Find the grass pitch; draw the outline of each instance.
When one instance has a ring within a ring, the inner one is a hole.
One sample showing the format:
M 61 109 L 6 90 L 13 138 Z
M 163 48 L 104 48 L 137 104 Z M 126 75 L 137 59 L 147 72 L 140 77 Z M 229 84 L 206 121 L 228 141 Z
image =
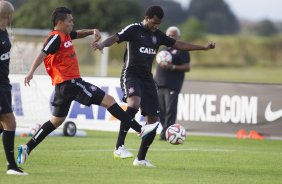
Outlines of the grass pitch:
M 245 183 L 268 184 L 282 183 L 282 141 L 272 140 L 238 140 L 234 138 L 212 137 L 188 136 L 184 144 L 175 146 L 163 141 L 159 141 L 157 136 L 147 155 L 147 159 L 157 166 L 156 168 L 145 168 L 135 167 L 131 164 L 135 158 L 122 160 L 113 158 L 113 150 L 117 136 L 117 132 L 87 131 L 88 137 L 47 137 L 31 154 L 26 163 L 22 166 L 29 176 L 9 176 L 5 174 L 6 170 L 6 164 L 2 145 L 0 151 L 0 184 L 11 184 L 15 183 L 28 184 L 38 183 L 43 184 L 51 183 L 62 184 L 92 183 L 109 184 L 150 184 L 201 183 L 222 184 Z M 134 134 L 129 134 L 126 140 L 127 147 L 136 155 L 139 147 L 140 139 Z M 16 145 L 22 144 L 27 142 L 30 138 L 24 138 L 16 137 Z

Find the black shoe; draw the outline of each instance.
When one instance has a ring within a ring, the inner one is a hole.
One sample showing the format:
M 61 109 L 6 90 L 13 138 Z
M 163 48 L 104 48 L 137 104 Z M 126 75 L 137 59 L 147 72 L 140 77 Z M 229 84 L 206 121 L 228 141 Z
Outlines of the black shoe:
M 11 168 L 8 166 L 8 168 L 6 174 L 11 175 L 28 175 L 28 173 L 24 172 L 21 168 L 17 167 Z

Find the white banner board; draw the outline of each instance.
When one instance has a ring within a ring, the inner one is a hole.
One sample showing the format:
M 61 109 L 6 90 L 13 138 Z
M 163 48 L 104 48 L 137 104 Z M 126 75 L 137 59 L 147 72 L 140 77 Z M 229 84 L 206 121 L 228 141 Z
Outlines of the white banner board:
M 54 90 L 54 86 L 51 85 L 51 81 L 49 76 L 43 75 L 35 75 L 30 84 L 30 86 L 24 86 L 24 75 L 10 75 L 11 83 L 13 87 L 12 92 L 12 102 L 14 113 L 16 117 L 18 127 L 31 127 L 36 124 L 42 124 L 50 119 L 51 113 L 51 107 L 50 100 L 52 97 Z M 93 105 L 89 107 L 82 105 L 74 101 L 71 106 L 67 119 L 76 123 L 78 129 L 106 130 L 111 131 L 119 131 L 119 121 L 112 116 L 104 107 Z M 125 110 L 127 106 L 122 100 L 122 92 L 120 88 L 120 83 L 118 78 L 89 77 L 85 77 L 84 80 L 93 84 L 99 87 L 109 94 L 114 97 L 118 104 Z M 139 123 L 144 124 L 144 118 L 139 112 L 135 118 Z

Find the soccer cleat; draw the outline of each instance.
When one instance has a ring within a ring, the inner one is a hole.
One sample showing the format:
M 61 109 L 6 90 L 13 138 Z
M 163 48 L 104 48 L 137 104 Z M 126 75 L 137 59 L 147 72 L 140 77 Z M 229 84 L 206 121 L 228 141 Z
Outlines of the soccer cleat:
M 117 148 L 119 149 L 115 149 L 113 155 L 114 153 L 114 158 L 122 158 L 120 159 L 132 158 L 133 156 L 133 154 L 127 150 L 127 148 L 123 145 L 119 147 Z
M 139 137 L 142 137 L 140 138 L 145 139 L 148 134 L 153 131 L 157 129 L 159 124 L 159 122 L 157 122 L 153 124 L 147 124 L 143 126 L 142 125 L 141 132 L 140 134 L 139 132 Z
M 136 158 L 133 163 L 133 166 L 150 167 L 155 167 L 151 162 L 145 159 L 146 160 L 138 160 L 138 158 Z
M 27 175 L 29 174 L 25 172 L 20 168 L 19 167 L 13 168 L 9 168 L 8 166 L 8 169 L 6 173 L 6 174 L 11 175 L 20 175 L 25 176 L 23 175 Z
M 18 153 L 17 160 L 18 164 L 22 164 L 25 163 L 26 160 L 28 156 L 28 149 L 27 145 L 20 145 L 18 148 Z

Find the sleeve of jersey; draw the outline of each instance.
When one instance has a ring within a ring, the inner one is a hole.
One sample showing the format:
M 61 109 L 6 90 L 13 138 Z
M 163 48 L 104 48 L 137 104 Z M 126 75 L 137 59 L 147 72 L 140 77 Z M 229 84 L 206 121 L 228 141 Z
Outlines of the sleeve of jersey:
M 76 31 L 72 31 L 70 34 L 70 36 L 72 40 L 77 39 L 77 32 Z
M 130 41 L 133 34 L 131 33 L 134 33 L 135 24 L 132 24 L 127 26 L 119 32 L 115 34 L 118 36 L 119 40 L 117 43 L 120 43 L 124 41 Z
M 42 50 L 45 54 L 49 55 L 47 54 L 52 54 L 56 53 L 60 46 L 61 41 L 60 40 L 60 36 L 57 34 L 53 35 L 51 35 L 47 40 L 44 45 Z
M 166 33 L 165 35 L 164 33 L 160 31 L 161 37 L 161 45 L 166 45 L 167 47 L 171 47 L 175 44 L 176 40 L 173 39 L 167 36 L 166 37 Z

